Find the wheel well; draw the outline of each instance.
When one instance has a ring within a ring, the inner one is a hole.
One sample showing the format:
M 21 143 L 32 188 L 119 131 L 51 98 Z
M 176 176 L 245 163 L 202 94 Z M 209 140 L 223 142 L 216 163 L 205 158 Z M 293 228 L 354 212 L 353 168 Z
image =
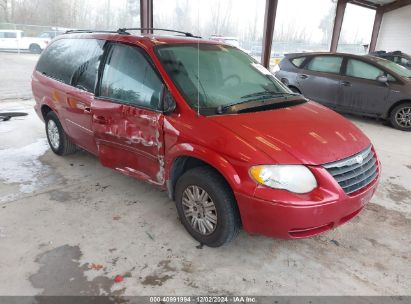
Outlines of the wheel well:
M 397 102 L 392 105 L 388 111 L 387 114 L 386 118 L 388 118 L 389 119 L 391 115 L 392 110 L 399 105 L 405 103 L 410 103 L 411 101 L 411 100 L 401 100 Z
M 221 174 L 220 172 L 213 167 L 207 163 L 197 158 L 188 156 L 181 156 L 176 158 L 171 166 L 170 175 L 168 183 L 168 190 L 170 199 L 174 200 L 174 192 L 176 184 L 179 178 L 186 172 L 191 169 L 198 167 L 206 166 L 214 170 L 223 177 L 224 180 L 227 180 Z M 227 185 L 229 185 L 227 181 Z
M 294 89 L 300 93 L 301 95 L 301 91 L 296 87 L 292 85 L 288 85 L 288 86 L 290 89 Z
M 44 121 L 48 113 L 52 111 L 52 110 L 49 106 L 45 105 L 44 104 L 41 108 L 41 111 Z
M 36 43 L 31 43 L 29 46 L 30 49 L 32 46 L 36 46 L 40 47 L 40 45 Z
M 288 82 L 289 83 L 287 78 L 281 78 L 281 82 L 286 85 L 288 86 Z

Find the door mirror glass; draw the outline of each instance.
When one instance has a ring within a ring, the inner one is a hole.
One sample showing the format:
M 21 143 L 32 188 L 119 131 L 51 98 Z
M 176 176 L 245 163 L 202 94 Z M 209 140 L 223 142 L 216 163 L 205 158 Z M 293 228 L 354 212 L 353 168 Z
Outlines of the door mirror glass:
M 377 81 L 381 82 L 382 83 L 387 83 L 388 81 L 388 80 L 387 76 L 383 75 L 381 75 L 377 77 Z
M 171 96 L 170 92 L 166 89 L 164 89 L 163 104 L 163 113 L 168 114 L 168 113 L 172 113 L 176 108 L 176 103 L 173 97 Z

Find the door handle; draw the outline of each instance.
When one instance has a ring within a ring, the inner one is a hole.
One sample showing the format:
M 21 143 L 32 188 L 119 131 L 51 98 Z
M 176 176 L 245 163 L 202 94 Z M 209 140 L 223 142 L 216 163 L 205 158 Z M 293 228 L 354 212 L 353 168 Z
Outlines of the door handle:
M 347 81 L 343 81 L 342 80 L 341 85 L 346 86 L 351 86 L 351 83 Z
M 103 116 L 93 115 L 93 122 L 100 124 L 106 125 L 104 124 L 109 124 L 110 120 Z
M 309 77 L 307 75 L 303 74 L 302 74 L 298 76 L 302 79 L 306 79 Z

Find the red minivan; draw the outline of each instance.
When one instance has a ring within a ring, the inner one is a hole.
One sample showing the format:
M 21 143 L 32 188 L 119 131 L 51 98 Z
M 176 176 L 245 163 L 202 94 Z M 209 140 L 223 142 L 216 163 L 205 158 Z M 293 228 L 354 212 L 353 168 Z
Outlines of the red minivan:
M 41 55 L 32 77 L 32 87 L 38 115 L 44 120 L 47 137 L 51 148 L 57 155 L 65 155 L 81 148 L 97 156 L 103 165 L 155 185 L 168 192 L 171 199 L 175 200 L 179 218 L 189 233 L 201 243 L 213 247 L 221 246 L 235 238 L 241 226 L 249 233 L 288 239 L 314 236 L 347 222 L 359 213 L 375 192 L 380 171 L 380 164 L 370 140 L 354 125 L 338 114 L 289 90 L 268 71 L 251 57 L 235 47 L 187 35 L 183 36 L 133 35 L 124 30 L 116 32 L 75 32 L 57 37 Z

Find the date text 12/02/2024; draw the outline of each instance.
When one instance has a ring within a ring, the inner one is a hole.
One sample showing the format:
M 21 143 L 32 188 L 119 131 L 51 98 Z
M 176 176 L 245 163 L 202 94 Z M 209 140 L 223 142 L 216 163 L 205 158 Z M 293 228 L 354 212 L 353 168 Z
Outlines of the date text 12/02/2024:
M 150 297 L 150 303 L 208 303 L 256 303 L 256 297 L 242 296 L 197 296 L 167 296 L 157 297 L 153 296 L 155 297 Z

